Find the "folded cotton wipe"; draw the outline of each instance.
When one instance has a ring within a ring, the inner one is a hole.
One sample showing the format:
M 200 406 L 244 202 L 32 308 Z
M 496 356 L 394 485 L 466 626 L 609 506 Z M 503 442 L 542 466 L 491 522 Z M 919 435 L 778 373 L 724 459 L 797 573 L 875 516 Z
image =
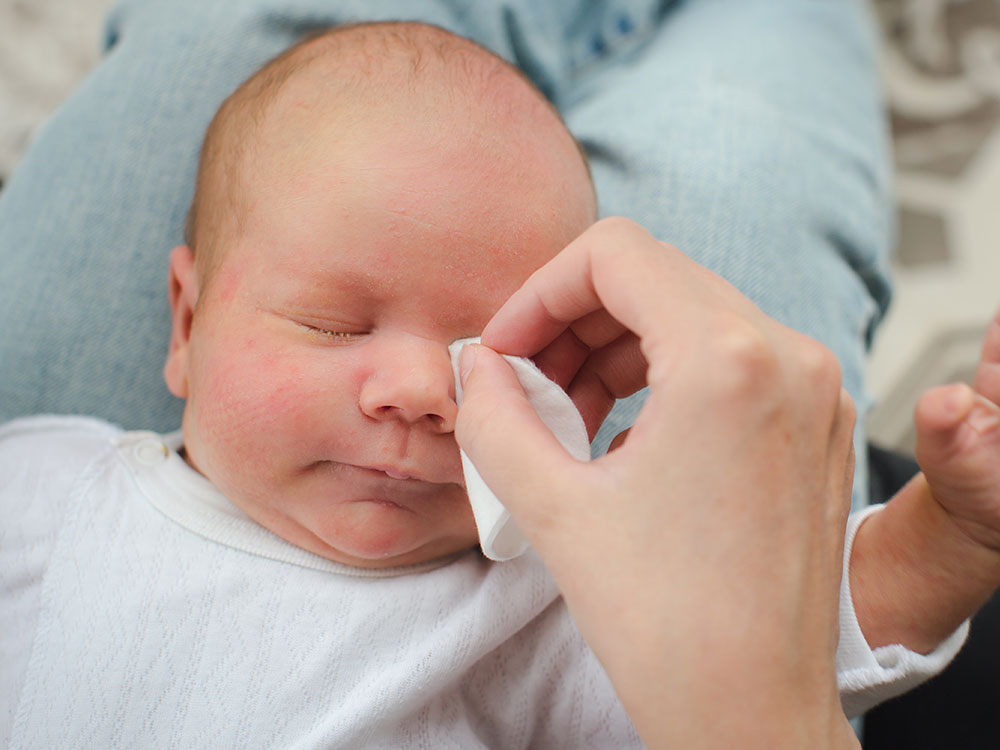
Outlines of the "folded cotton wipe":
M 590 459 L 590 447 L 585 426 L 581 416 L 567 394 L 555 383 L 547 378 L 529 359 L 504 355 L 520 382 L 529 401 L 548 428 L 574 458 L 585 461 Z M 465 452 L 460 451 L 468 496 L 472 507 L 483 553 L 488 558 L 499 561 L 510 560 L 524 553 L 529 546 L 510 514 L 485 483 Z M 456 384 L 456 401 L 460 407 L 462 403 L 462 389 L 459 373 L 459 354 L 466 344 L 479 343 L 478 337 L 454 341 L 449 348 Z M 518 439 L 516 435 L 502 436 L 510 440 Z M 517 471 L 519 467 L 511 466 L 510 471 Z

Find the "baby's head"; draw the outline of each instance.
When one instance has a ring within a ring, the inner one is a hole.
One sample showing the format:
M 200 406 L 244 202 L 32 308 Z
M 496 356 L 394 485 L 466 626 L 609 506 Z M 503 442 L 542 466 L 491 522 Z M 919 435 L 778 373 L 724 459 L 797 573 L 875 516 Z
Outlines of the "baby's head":
M 434 27 L 404 23 L 343 27 L 299 45 L 265 66 L 228 99 L 208 128 L 185 245 L 171 253 L 172 339 L 164 373 L 171 392 L 186 399 L 183 426 L 186 459 L 258 523 L 300 547 L 336 561 L 372 567 L 416 563 L 472 547 L 477 539 L 453 432 L 457 410 L 447 346 L 454 339 L 477 335 L 506 298 L 531 274 L 594 221 L 596 210 L 591 182 L 580 150 L 546 100 L 512 67 L 479 46 Z

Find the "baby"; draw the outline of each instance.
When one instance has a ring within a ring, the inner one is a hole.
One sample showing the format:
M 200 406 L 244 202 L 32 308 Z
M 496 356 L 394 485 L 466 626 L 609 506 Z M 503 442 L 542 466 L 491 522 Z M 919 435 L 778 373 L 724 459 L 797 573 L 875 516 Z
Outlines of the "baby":
M 448 344 L 479 333 L 504 300 L 533 272 L 597 219 L 587 162 L 550 105 L 514 68 L 472 43 L 430 26 L 377 23 L 337 29 L 296 46 L 264 67 L 225 102 L 206 135 L 186 244 L 171 253 L 169 292 L 174 324 L 164 373 L 171 392 L 187 400 L 180 434 L 125 433 L 97 420 L 46 417 L 12 422 L 0 431 L 0 511 L 9 519 L 0 548 L 0 704 L 0 739 L 14 747 L 636 747 L 640 743 L 604 672 L 581 639 L 543 566 L 531 553 L 505 564 L 487 562 L 475 549 L 477 537 L 453 432 L 457 409 Z M 981 506 L 998 505 L 996 470 L 1000 322 L 984 352 L 982 393 L 949 420 L 930 402 L 921 437 L 929 478 L 962 508 L 974 482 Z M 860 695 L 869 705 L 940 669 L 960 645 L 963 632 L 931 638 L 927 657 L 895 645 L 892 666 L 869 651 L 848 606 L 841 627 L 850 652 L 839 661 L 847 700 Z M 855 552 L 867 556 L 889 532 L 874 524 L 886 511 L 865 522 Z M 888 598 L 879 623 L 881 642 L 905 607 Z M 867 581 L 856 579 L 854 597 L 862 613 Z M 925 502 L 927 482 L 904 491 Z M 1000 522 L 986 516 L 977 529 L 1000 529 Z M 910 518 L 904 502 L 897 527 Z
M 530 274 L 597 219 L 593 189 L 578 147 L 547 102 L 505 63 L 473 45 L 429 30 L 389 27 L 334 34 L 282 56 L 238 91 L 223 107 L 207 133 L 187 246 L 175 250 L 171 259 L 171 294 L 174 322 L 165 378 L 174 395 L 187 399 L 183 422 L 185 459 L 252 519 L 297 546 L 334 561 L 365 567 L 396 567 L 440 558 L 473 547 L 476 536 L 453 433 L 457 407 L 447 345 L 456 338 L 478 335 L 497 308 Z

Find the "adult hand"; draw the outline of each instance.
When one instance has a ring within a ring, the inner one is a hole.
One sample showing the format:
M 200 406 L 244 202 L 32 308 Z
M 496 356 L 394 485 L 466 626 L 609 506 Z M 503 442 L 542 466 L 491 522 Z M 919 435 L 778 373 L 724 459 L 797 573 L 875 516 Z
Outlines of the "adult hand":
M 834 668 L 842 545 L 852 479 L 854 406 L 842 388 L 836 359 L 822 345 L 769 319 L 729 284 L 627 220 L 611 218 L 593 226 L 537 272 L 505 304 L 483 332 L 483 346 L 466 349 L 462 364 L 465 399 L 456 423 L 458 441 L 552 571 L 585 638 L 601 660 L 642 737 L 650 747 L 840 747 L 857 745 L 839 707 Z M 612 400 L 649 383 L 649 399 L 620 448 L 588 464 L 573 460 L 534 414 L 510 368 L 496 352 L 532 357 L 566 386 L 593 431 Z

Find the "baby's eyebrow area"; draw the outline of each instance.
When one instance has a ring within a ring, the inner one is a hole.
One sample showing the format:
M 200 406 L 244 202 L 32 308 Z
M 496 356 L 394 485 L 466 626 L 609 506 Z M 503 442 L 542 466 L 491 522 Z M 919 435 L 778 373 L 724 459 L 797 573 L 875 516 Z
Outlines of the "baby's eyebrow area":
M 391 275 L 381 274 L 375 271 L 337 268 L 333 263 L 330 267 L 314 266 L 294 262 L 282 263 L 278 270 L 278 278 L 288 279 L 285 285 L 289 293 L 301 295 L 317 301 L 348 296 L 359 302 L 377 303 L 390 295 L 395 284 Z

